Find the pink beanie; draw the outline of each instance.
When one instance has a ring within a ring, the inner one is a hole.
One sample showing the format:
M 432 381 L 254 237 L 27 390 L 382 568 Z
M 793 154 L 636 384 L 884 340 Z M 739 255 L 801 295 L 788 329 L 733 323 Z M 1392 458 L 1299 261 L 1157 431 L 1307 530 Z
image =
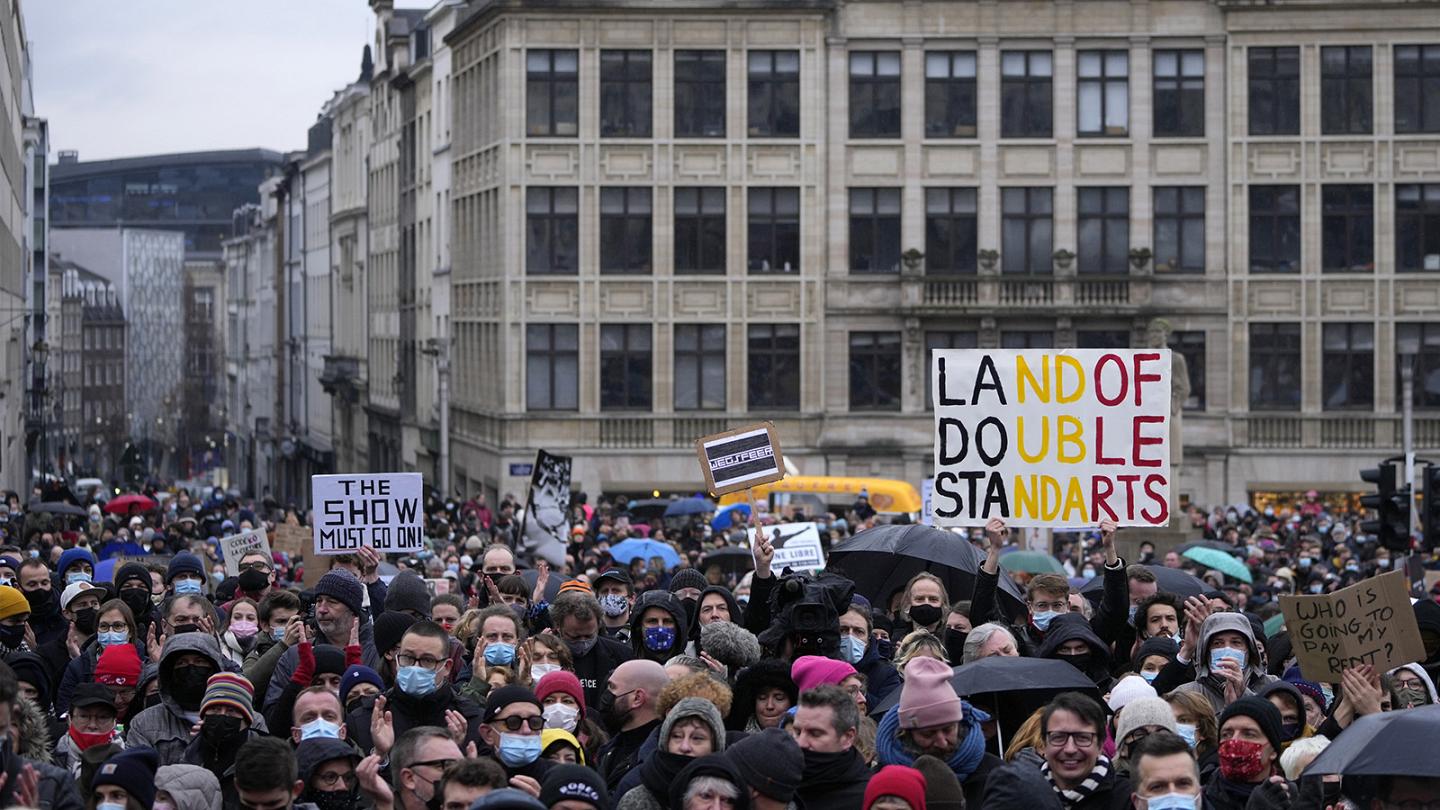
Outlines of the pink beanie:
M 826 684 L 838 685 L 846 678 L 856 674 L 854 667 L 845 662 L 820 656 L 809 655 L 797 658 L 792 667 L 791 677 L 797 687 L 797 691 L 802 693 L 818 686 Z
M 898 714 L 899 726 L 903 729 L 928 728 L 961 721 L 963 717 L 962 702 L 950 683 L 954 673 L 949 665 L 938 659 L 927 657 L 918 657 L 906 662 Z

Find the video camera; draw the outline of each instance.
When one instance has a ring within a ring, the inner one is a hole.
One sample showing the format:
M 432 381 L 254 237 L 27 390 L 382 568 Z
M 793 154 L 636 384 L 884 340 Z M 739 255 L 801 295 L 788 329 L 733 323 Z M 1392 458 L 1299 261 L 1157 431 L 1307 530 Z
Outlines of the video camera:
M 848 579 L 831 573 L 822 573 L 817 576 L 801 573 L 787 573 L 779 579 L 770 597 L 772 624 L 760 637 L 761 644 L 778 649 L 787 637 L 793 641 L 795 655 L 816 655 L 833 657 L 839 650 L 839 616 L 848 610 L 854 591 L 854 583 Z

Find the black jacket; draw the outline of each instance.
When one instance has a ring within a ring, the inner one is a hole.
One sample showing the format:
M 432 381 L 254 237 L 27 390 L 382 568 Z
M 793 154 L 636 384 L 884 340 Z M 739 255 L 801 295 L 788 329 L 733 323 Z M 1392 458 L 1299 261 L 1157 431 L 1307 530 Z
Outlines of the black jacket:
M 602 746 L 596 758 L 594 768 L 606 781 L 607 791 L 614 795 L 625 776 L 638 764 L 637 755 L 651 733 L 659 727 L 661 721 L 658 719 L 634 729 L 617 734 Z
M 602 632 L 598 637 L 595 646 L 583 656 L 574 659 L 574 673 L 581 684 L 587 708 L 596 708 L 602 690 L 606 688 L 610 673 L 623 662 L 630 660 L 634 657 L 629 647 L 605 636 Z
M 452 709 L 461 713 L 467 720 L 466 743 L 474 741 L 481 756 L 489 755 L 491 749 L 478 735 L 483 713 L 482 707 L 469 699 L 454 692 L 452 686 L 446 683 L 424 697 L 412 697 L 395 686 L 383 694 L 387 700 L 386 711 L 392 714 L 396 740 L 408 730 L 421 726 L 436 726 L 447 729 L 446 711 Z M 346 726 L 351 741 L 363 751 L 370 752 L 373 747 L 370 731 L 370 721 L 376 697 L 365 698 L 358 708 L 347 714 Z
M 1065 810 L 1057 793 L 1032 759 L 1022 758 L 995 770 L 990 775 L 982 803 L 978 802 L 972 804 L 967 790 L 967 807 L 982 807 L 986 810 Z M 1095 790 L 1082 801 L 1072 806 L 1067 810 L 1130 810 L 1132 806 L 1132 786 L 1129 780 L 1117 775 L 1112 767 L 1110 772 Z M 1205 810 L 1212 810 L 1207 802 Z
M 866 787 L 872 774 L 859 753 L 853 747 L 849 752 L 850 756 L 818 768 L 807 762 L 800 786 L 795 795 L 795 804 L 804 810 L 851 810 L 862 806 Z

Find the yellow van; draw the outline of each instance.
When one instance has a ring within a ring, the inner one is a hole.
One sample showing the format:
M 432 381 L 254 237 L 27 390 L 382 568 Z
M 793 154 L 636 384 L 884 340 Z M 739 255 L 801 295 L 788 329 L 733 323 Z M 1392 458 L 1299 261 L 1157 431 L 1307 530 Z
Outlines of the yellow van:
M 842 511 L 853 503 L 862 490 L 866 491 L 871 507 L 879 514 L 920 513 L 922 506 L 921 496 L 914 486 L 904 481 L 878 478 L 819 476 L 788 476 L 783 480 L 753 487 L 756 498 L 778 496 L 771 499 L 773 505 L 780 505 L 795 500 L 816 503 Z M 747 502 L 744 490 L 722 496 L 720 505 Z

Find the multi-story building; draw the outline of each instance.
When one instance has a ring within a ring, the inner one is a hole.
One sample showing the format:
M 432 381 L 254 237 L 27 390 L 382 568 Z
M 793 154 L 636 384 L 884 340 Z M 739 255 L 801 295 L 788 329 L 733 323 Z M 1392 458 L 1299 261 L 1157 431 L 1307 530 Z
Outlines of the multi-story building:
M 24 316 L 36 305 L 31 296 L 32 271 L 31 206 L 33 192 L 28 161 L 32 153 L 27 141 L 27 116 L 32 116 L 28 45 L 19 0 L 0 2 L 0 311 L 7 313 L 5 330 L 0 331 L 0 488 L 27 492 L 30 481 L 27 447 L 34 443 L 26 430 L 39 371 L 38 387 L 43 388 L 43 369 L 32 362 L 35 333 L 29 328 L 34 322 Z
M 1357 469 L 1399 448 L 1396 354 L 1416 354 L 1417 445 L 1440 445 L 1440 275 L 1440 2 L 1029 0 L 714 3 L 662 8 L 644 2 L 480 2 L 443 40 L 452 52 L 452 426 L 457 490 L 521 491 L 525 479 L 509 474 L 541 448 L 573 454 L 578 487 L 614 492 L 699 486 L 691 444 L 697 436 L 763 418 L 776 421 L 789 459 L 804 473 L 924 478 L 933 454 L 927 354 L 937 347 L 1124 347 L 1165 339 L 1189 365 L 1178 493 L 1208 504 L 1305 489 L 1358 490 Z M 371 367 L 388 361 L 391 345 L 371 334 Z M 371 237 L 390 241 L 389 219 Z
M 57 393 L 60 404 L 64 457 L 70 461 L 71 471 L 80 476 L 94 475 L 108 480 L 118 472 L 120 453 L 129 434 L 125 408 L 126 323 L 116 286 L 107 279 L 63 258 L 55 257 L 51 260 L 52 284 L 60 292 L 60 318 L 52 323 L 51 362 L 61 373 Z
M 235 236 L 224 243 L 224 260 L 227 291 L 225 362 L 228 426 L 225 442 L 225 461 L 232 484 L 247 493 L 263 496 L 272 494 L 281 437 L 274 426 L 277 402 L 277 325 L 283 321 L 277 317 L 277 289 L 280 237 L 277 233 L 279 208 L 276 192 L 283 179 L 274 177 L 259 185 L 261 203 L 234 211 Z

